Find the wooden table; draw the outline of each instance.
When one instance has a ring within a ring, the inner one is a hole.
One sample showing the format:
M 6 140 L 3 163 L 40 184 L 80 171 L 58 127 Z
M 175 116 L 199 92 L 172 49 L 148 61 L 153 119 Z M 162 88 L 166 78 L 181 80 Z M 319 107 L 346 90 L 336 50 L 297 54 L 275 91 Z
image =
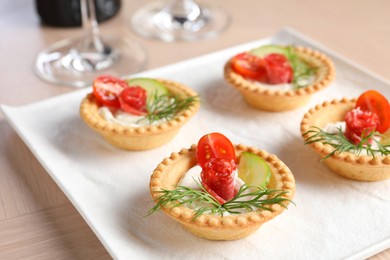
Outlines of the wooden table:
M 388 13 L 390 9 L 390 1 L 385 0 L 365 1 L 348 0 L 308 1 L 287 1 L 215 0 L 232 15 L 232 23 L 226 32 L 214 39 L 190 43 L 186 42 L 168 43 L 138 38 L 130 30 L 128 24 L 129 18 L 132 12 L 147 2 L 139 0 L 124 1 L 119 15 L 101 25 L 101 31 L 132 37 L 146 48 L 149 58 L 146 69 L 154 68 L 250 41 L 270 36 L 284 26 L 289 26 L 320 42 L 324 45 L 349 58 L 389 80 L 390 76 L 390 17 Z M 23 142 L 4 119 L 4 115 L 0 116 L 0 259 L 34 258 L 39 259 L 106 259 L 110 257 L 92 231 Z M 55 42 L 82 33 L 79 28 L 65 29 L 42 27 L 35 12 L 33 1 L 25 0 L 3 0 L 0 4 L 0 103 L 11 105 L 24 105 L 75 90 L 69 87 L 54 85 L 40 80 L 35 74 L 33 69 L 36 56 L 41 49 Z M 389 249 L 371 259 L 390 259 Z

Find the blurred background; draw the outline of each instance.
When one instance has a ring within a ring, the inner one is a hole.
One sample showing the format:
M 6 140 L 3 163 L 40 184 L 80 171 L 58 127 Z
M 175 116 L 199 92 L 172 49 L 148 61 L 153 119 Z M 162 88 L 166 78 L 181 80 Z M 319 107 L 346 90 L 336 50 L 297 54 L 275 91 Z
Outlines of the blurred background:
M 386 0 L 365 1 L 361 0 L 336 1 L 338 0 L 320 1 L 298 0 L 294 1 L 282 0 L 275 1 L 229 0 L 218 0 L 210 1 L 223 7 L 232 17 L 232 21 L 227 30 L 215 38 L 193 42 L 180 42 L 173 44 L 143 38 L 137 35 L 130 29 L 129 22 L 131 15 L 146 4 L 154 1 L 134 0 L 122 0 L 119 12 L 112 18 L 100 24 L 102 34 L 114 33 L 118 35 L 128 36 L 145 48 L 149 57 L 145 68 L 150 69 L 209 53 L 242 43 L 263 38 L 271 35 L 284 26 L 289 26 L 316 40 L 326 46 L 385 77 L 390 78 L 388 67 L 390 60 L 388 49 L 390 45 L 390 18 L 387 13 L 390 8 L 390 2 Z M 12 86 L 5 89 L 14 94 L 0 97 L 0 102 L 12 105 L 24 104 L 43 99 L 53 95 L 69 91 L 65 86 L 51 88 L 49 83 L 44 82 L 33 73 L 34 62 L 39 51 L 60 40 L 72 37 L 81 34 L 81 28 L 76 27 L 66 28 L 50 27 L 42 24 L 38 15 L 34 1 L 24 0 L 3 0 L 0 4 L 0 48 L 1 54 L 0 69 L 3 81 Z M 28 85 L 28 91 L 21 91 L 18 86 Z M 32 97 L 29 92 L 37 93 Z M 43 87 L 49 91 L 40 91 Z M 17 94 L 17 99 L 11 98 Z

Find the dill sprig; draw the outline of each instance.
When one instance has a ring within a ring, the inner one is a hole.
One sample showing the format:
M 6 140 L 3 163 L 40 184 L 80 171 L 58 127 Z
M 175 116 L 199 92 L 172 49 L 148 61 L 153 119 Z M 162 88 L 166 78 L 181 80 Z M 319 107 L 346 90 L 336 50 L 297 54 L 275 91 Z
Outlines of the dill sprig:
M 315 73 L 316 73 L 317 69 L 316 67 L 311 67 L 306 63 L 299 58 L 294 49 L 294 46 L 287 46 L 286 48 L 287 54 L 286 56 L 289 61 L 291 66 L 292 66 L 294 75 L 292 85 L 294 89 L 298 89 L 304 87 L 306 87 Z
M 376 136 L 382 136 L 377 132 L 373 131 L 369 134 L 364 137 L 365 133 L 362 133 L 361 140 L 358 144 L 354 144 L 349 141 L 345 136 L 340 126 L 337 133 L 330 133 L 326 132 L 320 128 L 315 126 L 311 126 L 309 130 L 303 134 L 304 138 L 307 135 L 312 135 L 305 140 L 305 144 L 309 144 L 317 142 L 322 142 L 323 144 L 327 144 L 333 147 L 335 149 L 331 152 L 322 159 L 323 161 L 337 152 L 349 152 L 360 156 L 364 151 L 368 155 L 373 157 L 377 154 L 384 155 L 390 155 L 390 145 L 384 145 L 374 138 Z M 373 140 L 376 144 L 378 148 L 374 148 L 369 142 L 369 140 Z
M 232 214 L 241 214 L 242 210 L 249 212 L 260 209 L 272 211 L 271 205 L 276 204 L 286 207 L 285 202 L 291 202 L 291 200 L 282 196 L 289 192 L 287 191 L 277 190 L 244 185 L 242 185 L 234 198 L 221 205 L 213 196 L 208 193 L 199 181 L 194 180 L 200 189 L 194 189 L 183 186 L 178 186 L 173 190 L 163 189 L 155 192 L 163 194 L 157 198 L 157 203 L 153 208 L 149 210 L 148 215 L 152 214 L 165 207 L 172 208 L 184 205 L 190 206 L 196 203 L 199 207 L 194 209 L 195 213 L 193 220 L 206 213 L 223 216 L 225 212 Z
M 147 113 L 141 120 L 148 120 L 148 123 L 151 124 L 156 121 L 164 119 L 165 120 L 169 120 L 173 118 L 177 114 L 181 111 L 186 109 L 198 101 L 198 96 L 192 96 L 185 98 L 183 98 L 177 95 L 174 96 L 170 94 L 165 94 L 159 95 L 156 91 L 147 101 L 146 105 Z

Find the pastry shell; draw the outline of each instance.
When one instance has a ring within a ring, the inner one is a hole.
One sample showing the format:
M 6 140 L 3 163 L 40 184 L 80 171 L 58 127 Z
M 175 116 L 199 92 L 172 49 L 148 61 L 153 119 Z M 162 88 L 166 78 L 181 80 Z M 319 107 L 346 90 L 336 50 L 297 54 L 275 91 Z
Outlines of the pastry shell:
M 161 124 L 136 127 L 118 125 L 107 121 L 98 114 L 99 106 L 95 101 L 92 94 L 88 94 L 82 101 L 80 107 L 80 115 L 87 125 L 97 132 L 102 135 L 103 138 L 111 144 L 119 148 L 127 150 L 146 150 L 156 148 L 170 141 L 177 133 L 182 125 L 183 125 L 199 110 L 199 101 L 194 102 L 190 107 L 185 110 L 180 112 L 170 120 Z M 161 83 L 174 95 L 179 95 L 185 98 L 192 96 L 196 96 L 197 94 L 189 88 L 179 83 L 167 80 L 156 79 Z
M 329 169 L 338 174 L 347 178 L 360 181 L 380 181 L 390 178 L 390 155 L 376 155 L 375 157 L 366 155 L 358 155 L 348 152 L 337 152 L 323 161 L 323 162 Z M 312 126 L 322 128 L 329 123 L 333 123 L 344 120 L 346 113 L 354 108 L 356 103 L 356 99 L 346 99 L 334 100 L 326 102 L 311 109 L 305 114 L 301 122 L 301 132 L 305 141 L 313 134 L 308 134 L 304 135 L 310 128 Z M 331 145 L 318 142 L 309 144 L 322 158 L 335 150 Z
M 224 74 L 225 80 L 238 90 L 239 90 L 247 103 L 257 109 L 268 111 L 276 112 L 292 110 L 305 105 L 313 94 L 328 86 L 334 79 L 335 75 L 335 70 L 333 62 L 328 57 L 321 53 L 304 47 L 295 47 L 297 55 L 304 61 L 310 65 L 319 68 L 316 72 L 315 80 L 313 84 L 305 87 L 294 90 L 282 90 L 272 89 L 272 84 L 267 87 L 262 86 L 254 81 L 248 80 L 233 71 L 231 67 L 231 59 L 224 65 Z
M 265 210 L 261 210 L 235 215 L 224 216 L 204 214 L 193 220 L 195 211 L 183 205 L 173 208 L 165 207 L 161 209 L 175 220 L 182 224 L 185 229 L 200 237 L 212 240 L 235 240 L 243 238 L 253 233 L 263 224 L 283 212 L 285 208 L 277 204 L 271 206 L 272 211 Z M 178 153 L 172 153 L 170 157 L 163 160 L 154 171 L 151 177 L 150 184 L 150 189 L 151 195 L 156 202 L 158 201 L 159 193 L 154 192 L 163 189 L 174 189 L 188 170 L 197 164 L 196 153 L 196 145 L 192 145 L 190 149 L 183 149 Z M 272 172 L 272 176 L 268 188 L 283 190 L 288 192 L 281 196 L 291 200 L 295 192 L 295 179 L 288 167 L 279 159 L 275 156 L 266 152 L 253 147 L 249 147 L 242 145 L 235 145 L 236 153 L 238 159 L 242 152 L 247 151 L 254 153 L 265 159 L 268 163 Z M 284 204 L 287 208 L 288 201 Z

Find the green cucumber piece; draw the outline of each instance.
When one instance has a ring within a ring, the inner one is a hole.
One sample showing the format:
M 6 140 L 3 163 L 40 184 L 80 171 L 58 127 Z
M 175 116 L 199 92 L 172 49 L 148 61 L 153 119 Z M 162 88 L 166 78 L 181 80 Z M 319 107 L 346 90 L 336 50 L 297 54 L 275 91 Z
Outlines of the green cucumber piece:
M 390 145 L 390 131 L 385 132 L 383 135 L 382 133 L 382 137 L 379 142 L 383 145 Z
M 288 51 L 285 47 L 277 45 L 265 45 L 258 48 L 254 49 L 251 50 L 250 53 L 261 58 L 263 58 L 269 54 L 274 54 L 272 53 L 281 54 L 288 56 Z
M 268 164 L 264 159 L 257 155 L 249 152 L 242 152 L 240 158 L 238 169 L 238 177 L 245 182 L 246 186 L 254 186 L 258 187 L 265 188 L 269 182 L 271 177 L 271 171 Z
M 133 79 L 127 80 L 128 85 L 131 86 L 139 86 L 146 90 L 147 92 L 147 96 L 149 97 L 164 95 L 169 93 L 168 89 L 161 83 L 156 80 L 148 78 L 135 78 Z

